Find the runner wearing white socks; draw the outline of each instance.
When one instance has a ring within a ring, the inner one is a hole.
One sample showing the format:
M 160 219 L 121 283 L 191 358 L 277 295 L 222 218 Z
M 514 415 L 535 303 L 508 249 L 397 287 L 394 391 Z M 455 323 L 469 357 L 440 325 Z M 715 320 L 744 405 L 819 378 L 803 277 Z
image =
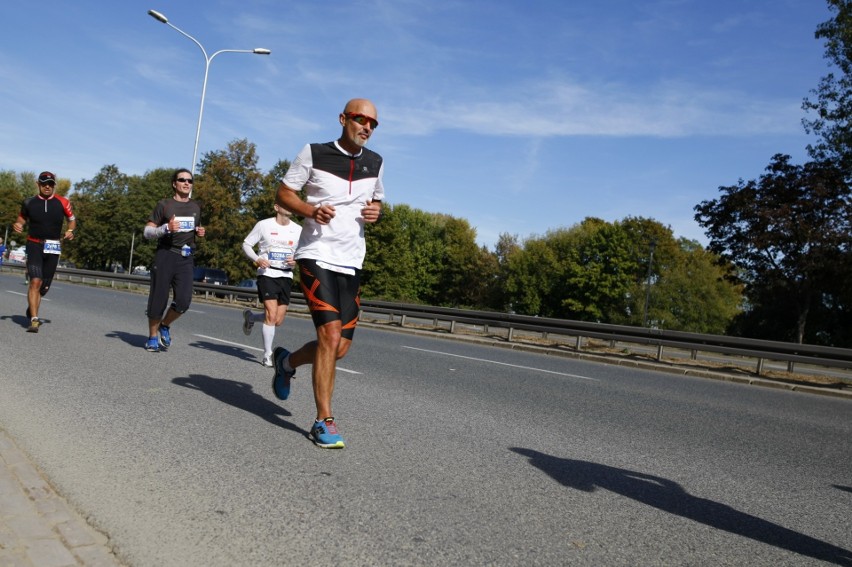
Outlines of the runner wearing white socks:
M 248 308 L 243 313 L 243 330 L 246 335 L 250 335 L 255 322 L 263 321 L 262 332 L 264 351 L 261 364 L 269 367 L 273 366 L 272 355 L 276 328 L 283 323 L 289 303 L 293 280 L 294 254 L 302 228 L 290 219 L 291 213 L 274 204 L 275 216 L 259 221 L 245 239 L 242 246 L 245 254 L 257 267 L 257 279 L 258 297 L 264 306 L 264 313 L 254 313 Z M 259 253 L 254 250 L 256 245 L 259 249 Z

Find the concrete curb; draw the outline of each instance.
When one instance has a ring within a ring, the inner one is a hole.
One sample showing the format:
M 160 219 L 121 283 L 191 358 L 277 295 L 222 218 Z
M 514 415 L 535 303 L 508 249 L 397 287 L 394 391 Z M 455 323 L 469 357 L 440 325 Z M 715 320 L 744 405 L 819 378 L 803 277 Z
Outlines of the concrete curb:
M 93 528 L 60 496 L 56 493 L 44 476 L 24 453 L 17 446 L 4 430 L 0 429 L 0 567 L 118 567 L 122 565 L 113 554 L 107 537 Z

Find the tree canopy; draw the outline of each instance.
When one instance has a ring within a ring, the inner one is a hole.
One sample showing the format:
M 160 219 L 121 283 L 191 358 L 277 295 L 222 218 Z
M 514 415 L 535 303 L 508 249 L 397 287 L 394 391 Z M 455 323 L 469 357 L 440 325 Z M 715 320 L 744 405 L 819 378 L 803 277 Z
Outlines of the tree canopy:
M 807 333 L 813 341 L 823 329 L 807 329 L 811 311 L 818 302 L 839 300 L 832 281 L 838 271 L 849 271 L 850 236 L 852 232 L 852 194 L 842 172 L 832 164 L 812 162 L 803 166 L 791 165 L 789 155 L 776 155 L 759 180 L 741 181 L 734 186 L 720 187 L 721 197 L 698 204 L 695 218 L 706 230 L 711 239 L 710 249 L 737 265 L 750 303 L 750 308 L 738 325 L 741 330 L 763 337 L 803 342 Z
M 819 162 L 829 160 L 837 162 L 839 168 L 846 173 L 848 179 L 852 170 L 852 0 L 827 0 L 829 9 L 835 14 L 833 18 L 819 25 L 814 36 L 825 41 L 825 57 L 837 70 L 840 74 L 830 73 L 822 78 L 817 88 L 812 91 L 816 99 L 805 99 L 803 107 L 807 112 L 813 112 L 816 116 L 806 117 L 803 121 L 806 131 L 817 135 L 819 140 L 808 148 L 812 157 Z

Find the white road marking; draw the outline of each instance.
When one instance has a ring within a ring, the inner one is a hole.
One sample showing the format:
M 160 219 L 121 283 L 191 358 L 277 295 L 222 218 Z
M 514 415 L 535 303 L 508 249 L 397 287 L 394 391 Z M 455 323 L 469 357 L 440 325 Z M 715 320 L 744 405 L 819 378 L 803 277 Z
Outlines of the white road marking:
M 261 348 L 255 347 L 214 337 L 200 334 L 192 334 L 194 336 L 222 343 L 240 347 L 248 349 L 262 352 L 264 350 Z M 359 375 L 363 373 L 356 371 L 344 368 L 338 366 L 337 371 L 351 374 L 355 374 Z
M 225 340 L 205 335 L 198 334 L 194 334 L 194 336 L 211 340 L 221 343 L 227 344 L 244 348 L 248 349 L 262 352 L 264 349 L 256 347 L 235 342 Z
M 424 352 L 459 358 L 476 361 L 522 369 L 551 374 L 594 381 L 601 381 L 595 378 L 584 376 L 560 372 L 537 368 L 506 363 L 485 359 L 471 357 L 450 353 L 407 346 L 403 346 L 403 348 Z
M 18 292 L 9 290 L 5 290 L 9 293 L 26 297 L 27 293 Z M 52 300 L 48 298 L 43 296 L 42 301 L 50 301 Z

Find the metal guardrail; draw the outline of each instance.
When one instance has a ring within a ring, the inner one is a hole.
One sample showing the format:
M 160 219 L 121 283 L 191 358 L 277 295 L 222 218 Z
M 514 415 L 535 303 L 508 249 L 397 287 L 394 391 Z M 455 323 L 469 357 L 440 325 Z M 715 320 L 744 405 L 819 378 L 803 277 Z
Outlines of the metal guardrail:
M 614 342 L 620 342 L 653 346 L 657 347 L 656 360 L 662 360 L 665 347 L 689 351 L 691 358 L 695 359 L 698 352 L 705 352 L 744 357 L 756 360 L 756 373 L 760 376 L 764 371 L 766 362 L 770 360 L 788 362 L 788 371 L 793 372 L 793 365 L 797 363 L 852 370 L 852 349 L 830 347 L 716 335 L 711 335 L 628 326 L 538 317 L 486 311 L 479 311 L 374 301 L 362 301 L 362 310 L 383 313 L 400 317 L 400 325 L 404 326 L 407 318 L 415 316 L 420 318 L 451 321 L 450 332 L 455 332 L 454 324 L 462 323 L 503 328 L 507 330 L 509 342 L 513 342 L 515 331 L 523 331 L 572 337 L 575 341 L 574 350 L 581 350 L 584 339 L 591 338 Z
M 410 319 L 431 320 L 433 328 L 456 333 L 458 324 L 505 329 L 507 342 L 514 342 L 518 331 L 537 333 L 543 336 L 556 335 L 573 339 L 573 349 L 579 352 L 584 348 L 584 341 L 591 339 L 656 347 L 656 360 L 662 361 L 665 349 L 687 351 L 693 361 L 699 352 L 741 357 L 754 360 L 756 375 L 764 374 L 767 361 L 787 362 L 787 371 L 793 372 L 795 363 L 847 370 L 852 369 L 852 349 L 705 334 L 519 315 L 506 313 L 449 308 L 381 301 L 361 300 L 362 319 L 366 313 L 380 314 L 390 318 L 390 322 L 405 328 Z M 149 280 L 147 276 L 61 268 L 57 272 L 57 278 L 97 284 L 107 283 L 114 288 L 124 284 L 128 287 L 146 287 Z M 239 301 L 257 301 L 256 289 L 234 286 L 225 286 L 195 282 L 194 291 L 232 303 Z M 294 292 L 291 297 L 291 304 L 306 306 L 302 293 Z M 24 266 L 7 266 L 13 269 Z

